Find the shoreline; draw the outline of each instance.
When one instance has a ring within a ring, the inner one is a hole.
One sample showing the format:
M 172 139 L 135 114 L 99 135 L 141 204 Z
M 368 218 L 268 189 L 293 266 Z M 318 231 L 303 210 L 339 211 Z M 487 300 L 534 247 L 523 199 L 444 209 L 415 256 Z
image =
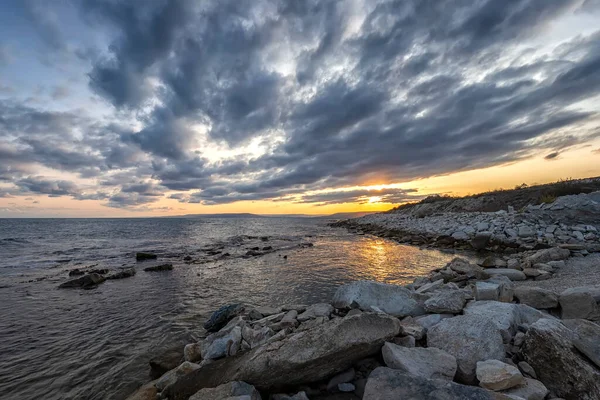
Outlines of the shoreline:
M 429 393 L 440 391 L 450 398 L 507 399 L 600 399 L 600 351 L 596 343 L 600 336 L 600 311 L 600 285 L 566 289 L 556 292 L 539 287 L 555 280 L 565 280 L 559 275 L 575 261 L 582 262 L 581 249 L 550 248 L 490 256 L 483 260 L 517 259 L 525 268 L 510 270 L 502 265 L 478 265 L 458 258 L 407 285 L 391 285 L 361 280 L 341 286 L 330 303 L 265 307 L 225 306 L 215 312 L 205 325 L 210 334 L 198 342 L 187 344 L 168 364 L 161 365 L 163 374 L 154 373 L 156 378 L 127 399 L 223 399 L 243 395 L 250 399 L 356 399 L 375 400 L 408 396 L 415 399 L 428 399 Z M 549 268 L 538 275 L 526 269 Z M 595 255 L 588 258 L 594 262 L 600 258 Z M 575 388 L 567 382 L 576 382 Z

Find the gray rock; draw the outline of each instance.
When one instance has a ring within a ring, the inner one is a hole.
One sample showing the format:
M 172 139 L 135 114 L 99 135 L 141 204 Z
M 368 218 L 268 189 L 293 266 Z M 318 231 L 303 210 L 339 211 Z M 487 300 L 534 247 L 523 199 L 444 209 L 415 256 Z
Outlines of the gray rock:
M 125 268 L 118 272 L 112 274 L 106 277 L 107 280 L 113 280 L 124 279 L 129 277 L 133 277 L 136 273 L 136 270 L 133 268 Z
M 254 385 L 257 389 L 272 392 L 285 387 L 316 382 L 348 369 L 358 361 L 378 353 L 383 343 L 398 335 L 400 331 L 400 323 L 398 319 L 384 314 L 363 313 L 352 317 L 335 318 L 309 330 L 291 335 L 280 341 L 261 346 L 243 354 L 218 360 L 201 368 L 170 387 L 164 395 L 169 398 L 185 398 L 205 387 L 215 387 L 227 381 L 238 380 Z
M 220 308 L 212 314 L 208 321 L 205 322 L 204 327 L 207 331 L 211 332 L 215 332 L 219 330 L 225 326 L 229 321 L 243 312 L 244 308 L 241 304 L 231 304 Z
M 500 285 L 499 301 L 503 302 L 507 302 L 509 303 L 513 301 L 514 289 L 514 283 L 508 278 L 502 275 L 495 275 L 486 280 L 488 282 L 495 283 Z
M 519 301 L 520 303 L 525 304 L 537 309 L 547 309 L 556 308 L 558 305 L 558 296 L 550 290 L 544 289 L 537 287 L 529 287 L 523 286 L 515 289 L 515 296 Z
M 509 259 L 507 262 L 507 268 L 519 270 L 521 270 L 520 263 L 518 259 Z
M 401 322 L 400 330 L 400 334 L 413 336 L 415 339 L 419 340 L 423 338 L 426 331 L 421 324 L 419 324 L 411 317 L 405 317 Z
M 466 315 L 475 316 L 492 321 L 499 330 L 505 343 L 509 343 L 517 331 L 517 327 L 521 324 L 530 324 L 540 319 L 549 317 L 548 315 L 541 312 L 526 305 L 491 301 L 477 301 L 475 302 L 469 302 L 462 312 Z
M 431 292 L 436 290 L 443 286 L 444 282 L 444 279 L 439 279 L 439 280 L 432 282 L 427 283 L 420 287 L 416 290 L 416 293 L 422 293 Z
M 173 270 L 173 265 L 169 263 L 165 263 L 167 264 L 162 264 L 144 268 L 144 271 L 149 272 L 154 272 L 169 271 Z
M 497 326 L 491 320 L 475 315 L 465 315 L 443 320 L 428 330 L 427 339 L 428 346 L 442 349 L 456 358 L 458 367 L 456 375 L 456 381 L 471 384 L 476 384 L 476 376 L 475 371 L 477 362 L 492 359 L 503 359 L 505 352 L 501 333 Z
M 461 312 L 465 304 L 465 297 L 462 292 L 455 290 L 451 291 L 441 291 L 436 293 L 424 303 L 425 311 L 433 313 L 448 313 L 457 314 Z
M 476 373 L 480 386 L 487 389 L 495 391 L 505 390 L 522 384 L 526 381 L 520 371 L 515 367 L 498 360 L 488 360 L 477 362 Z
M 242 328 L 239 326 L 235 326 L 231 329 L 225 329 L 210 335 L 202 342 L 202 347 L 201 351 L 202 359 L 217 359 L 223 357 L 236 355 L 240 348 L 242 337 Z
M 535 379 L 537 378 L 537 374 L 536 374 L 534 369 L 526 362 L 522 361 L 518 363 L 518 365 L 519 369 L 525 374 L 530 377 Z M 525 335 L 523 333 L 523 339 Z
M 573 339 L 574 346 L 600 369 L 600 325 L 594 323 L 583 319 L 569 319 L 562 322 L 577 335 L 577 338 Z
M 184 357 L 185 361 L 194 362 L 201 360 L 201 343 L 190 343 L 192 344 L 187 344 L 184 348 Z
M 566 260 L 571 255 L 569 250 L 557 247 L 552 248 L 540 250 L 534 254 L 528 257 L 527 260 L 531 265 L 538 263 L 547 263 L 553 261 Z
M 255 308 L 256 311 L 260 313 L 263 317 L 266 317 L 274 314 L 278 314 L 282 312 L 282 308 L 280 307 L 260 306 Z
M 176 345 L 162 351 L 160 351 L 149 361 L 150 369 L 150 375 L 152 379 L 156 379 L 164 374 L 180 365 L 184 360 L 184 349 L 181 345 Z
M 401 286 L 368 281 L 358 281 L 339 287 L 334 296 L 333 305 L 337 308 L 359 308 L 363 310 L 370 310 L 373 305 L 386 313 L 395 316 L 413 316 L 425 314 L 422 304 L 416 295 L 408 289 Z
M 202 389 L 188 399 L 191 400 L 229 400 L 234 397 L 245 396 L 243 400 L 261 400 L 261 397 L 259 393 L 253 386 L 241 381 L 234 381 L 215 387 L 217 388 L 208 388 Z
M 453 314 L 431 314 L 427 315 L 421 316 L 414 318 L 414 322 L 424 328 L 425 331 L 432 327 L 444 319 L 453 317 Z
M 176 368 L 167 372 L 158 379 L 155 384 L 156 388 L 160 391 L 164 390 L 168 386 L 173 384 L 177 382 L 179 378 L 188 374 L 200 368 L 201 367 L 197 364 L 185 361 L 180 365 Z
M 265 343 L 274 335 L 274 331 L 269 327 L 262 327 L 257 329 L 253 329 L 245 324 L 241 331 L 242 335 L 242 339 L 246 341 L 250 347 L 252 349 L 261 345 Z
M 580 356 L 573 346 L 572 340 L 576 337 L 575 333 L 563 325 L 558 319 L 541 319 L 529 327 L 521 351 L 524 360 L 534 368 L 540 381 L 553 393 L 568 400 L 594 400 L 600 398 L 600 371 Z
M 342 383 L 338 385 L 338 390 L 341 392 L 351 392 L 355 391 L 356 388 L 355 387 L 352 383 Z
M 338 385 L 342 383 L 346 383 L 351 381 L 355 378 L 356 374 L 354 368 L 351 368 L 347 370 L 336 375 L 330 379 L 327 385 L 327 391 L 333 391 L 337 389 Z
M 532 268 L 524 268 L 522 271 L 527 277 L 534 278 L 542 274 L 542 273 L 540 270 Z
M 396 337 L 391 340 L 394 344 L 405 347 L 414 348 L 416 345 L 416 341 L 414 337 L 409 335 L 408 336 L 400 337 Z
M 320 303 L 309 306 L 302 314 L 298 315 L 297 320 L 301 322 L 305 322 L 305 321 L 319 317 L 323 317 L 328 318 L 334 310 L 334 308 L 331 304 L 325 303 Z
M 524 238 L 533 236 L 535 233 L 531 227 L 527 226 L 520 226 L 518 229 L 518 236 Z
M 59 288 L 78 288 L 89 289 L 94 288 L 105 281 L 105 279 L 102 275 L 95 273 L 91 273 L 72 280 L 70 280 L 59 285 Z
M 422 400 L 449 400 L 453 399 L 470 400 L 507 400 L 510 398 L 503 395 L 485 390 L 477 387 L 461 385 L 456 383 L 433 379 L 427 379 L 408 374 L 401 371 L 383 367 L 378 367 L 370 375 L 366 385 L 363 400 L 386 400 L 399 399 Z
M 597 303 L 600 297 L 600 286 L 586 286 L 567 289 L 560 294 L 559 299 L 562 311 L 562 319 L 577 319 L 600 320 L 600 308 Z
M 486 248 L 489 243 L 492 236 L 491 232 L 478 232 L 470 242 L 471 246 L 476 250 L 482 250 Z
M 453 381 L 457 368 L 457 362 L 455 357 L 442 350 L 433 347 L 425 348 L 409 348 L 396 345 L 388 342 L 383 345 L 382 352 L 383 358 L 386 365 L 390 368 L 401 370 L 413 375 L 429 379 L 441 379 Z
M 512 281 L 523 281 L 527 279 L 526 275 L 521 271 L 513 269 L 507 268 L 489 268 L 484 271 L 490 275 L 500 275 L 504 276 L 508 278 Z
M 307 397 L 306 392 L 302 391 L 293 395 L 281 394 L 276 394 L 271 396 L 270 400 L 309 400 L 308 395 Z
M 470 236 L 466 233 L 463 231 L 456 231 L 451 235 L 454 239 L 459 240 L 469 240 Z
M 475 298 L 477 301 L 488 300 L 498 301 L 500 293 L 500 285 L 492 282 L 487 282 L 477 281 L 475 284 L 474 292 Z
M 514 398 L 521 398 L 525 400 L 544 400 L 549 393 L 548 389 L 544 385 L 544 384 L 537 380 L 529 378 L 525 378 L 525 383 L 523 384 L 501 392 L 507 395 L 514 396 Z

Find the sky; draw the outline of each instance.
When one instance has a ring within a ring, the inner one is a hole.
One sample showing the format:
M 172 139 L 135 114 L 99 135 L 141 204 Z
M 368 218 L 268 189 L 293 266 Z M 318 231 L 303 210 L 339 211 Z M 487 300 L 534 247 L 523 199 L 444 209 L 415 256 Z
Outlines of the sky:
M 232 212 L 329 214 L 334 212 L 383 210 L 436 193 L 460 195 L 561 179 L 600 176 L 600 0 L 342 0 L 338 1 L 284 0 L 154 0 L 150 1 L 84 0 L 5 0 L 0 3 L 0 217 L 118 217 Z

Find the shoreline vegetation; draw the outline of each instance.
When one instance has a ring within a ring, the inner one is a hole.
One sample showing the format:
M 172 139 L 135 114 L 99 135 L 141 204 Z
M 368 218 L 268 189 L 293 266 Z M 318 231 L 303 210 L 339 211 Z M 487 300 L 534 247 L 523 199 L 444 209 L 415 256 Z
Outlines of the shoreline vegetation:
M 600 271 L 600 238 L 598 231 L 600 212 L 600 192 L 581 188 L 597 187 L 598 179 L 569 181 L 570 189 L 553 198 L 544 193 L 542 202 L 516 207 L 507 203 L 509 195 L 502 191 L 500 201 L 493 193 L 459 199 L 432 200 L 333 224 L 361 234 L 373 234 L 403 243 L 436 248 L 480 251 L 478 263 L 458 258 L 405 286 L 360 280 L 339 287 L 330 303 L 253 307 L 240 304 L 227 305 L 214 312 L 204 325 L 206 333 L 201 340 L 156 356 L 150 363 L 153 381 L 140 388 L 128 400 L 159 399 L 252 399 L 292 400 L 315 399 L 343 400 L 424 399 L 541 399 L 600 400 Z M 583 285 L 575 285 L 568 270 L 576 265 L 588 268 L 591 278 Z M 505 202 L 504 209 L 482 211 L 485 206 Z M 513 190 L 511 196 L 521 198 L 522 188 Z

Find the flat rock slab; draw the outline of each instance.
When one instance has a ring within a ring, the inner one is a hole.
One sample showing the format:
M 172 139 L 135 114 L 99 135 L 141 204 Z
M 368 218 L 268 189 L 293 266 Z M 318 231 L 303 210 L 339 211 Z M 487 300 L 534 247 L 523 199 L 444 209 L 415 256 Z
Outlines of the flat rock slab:
M 551 291 L 543 288 L 522 286 L 515 289 L 514 295 L 518 299 L 520 303 L 525 304 L 537 309 L 547 309 L 556 308 L 558 305 L 558 295 Z
M 569 319 L 562 322 L 577 335 L 577 338 L 573 340 L 574 346 L 599 368 L 600 368 L 600 325 L 583 319 Z
M 512 281 L 523 281 L 527 279 L 527 276 L 521 271 L 513 269 L 507 268 L 488 268 L 484 271 L 492 276 L 495 275 L 500 275 L 504 276 L 508 278 Z
M 390 400 L 394 399 L 403 400 L 430 400 L 434 399 L 439 400 L 453 399 L 470 400 L 509 400 L 510 398 L 504 395 L 473 386 L 468 386 L 436 379 L 428 379 L 410 375 L 402 371 L 383 367 L 379 367 L 370 374 L 368 381 L 366 385 L 363 400 Z
M 414 316 L 426 314 L 422 304 L 418 299 L 417 295 L 408 289 L 401 286 L 369 281 L 358 281 L 339 287 L 334 296 L 332 304 L 337 308 L 358 308 L 369 311 L 375 307 L 390 315 L 401 317 L 406 316 Z
M 524 378 L 518 368 L 498 360 L 485 360 L 477 363 L 476 373 L 481 387 L 495 391 L 506 390 L 525 383 Z
M 559 297 L 559 301 L 561 306 L 563 319 L 585 319 L 597 321 L 600 320 L 600 307 L 598 303 L 600 300 L 600 285 L 596 286 L 589 286 L 570 288 L 562 292 Z
M 330 320 L 309 330 L 288 337 L 280 341 L 267 344 L 235 357 L 225 358 L 206 365 L 180 380 L 165 391 L 170 400 L 184 400 L 202 388 L 215 387 L 228 381 L 237 380 L 246 382 L 253 385 L 258 389 L 273 392 L 303 384 L 319 381 L 348 369 L 358 361 L 378 353 L 384 343 L 400 333 L 400 320 L 384 314 L 363 313 L 354 316 Z
M 382 349 L 382 353 L 385 364 L 390 368 L 401 370 L 407 373 L 424 378 L 431 379 L 441 379 L 449 381 L 453 380 L 456 372 L 457 366 L 456 358 L 444 351 L 433 347 L 428 348 L 416 347 L 410 348 L 401 346 L 391 343 L 385 343 Z

